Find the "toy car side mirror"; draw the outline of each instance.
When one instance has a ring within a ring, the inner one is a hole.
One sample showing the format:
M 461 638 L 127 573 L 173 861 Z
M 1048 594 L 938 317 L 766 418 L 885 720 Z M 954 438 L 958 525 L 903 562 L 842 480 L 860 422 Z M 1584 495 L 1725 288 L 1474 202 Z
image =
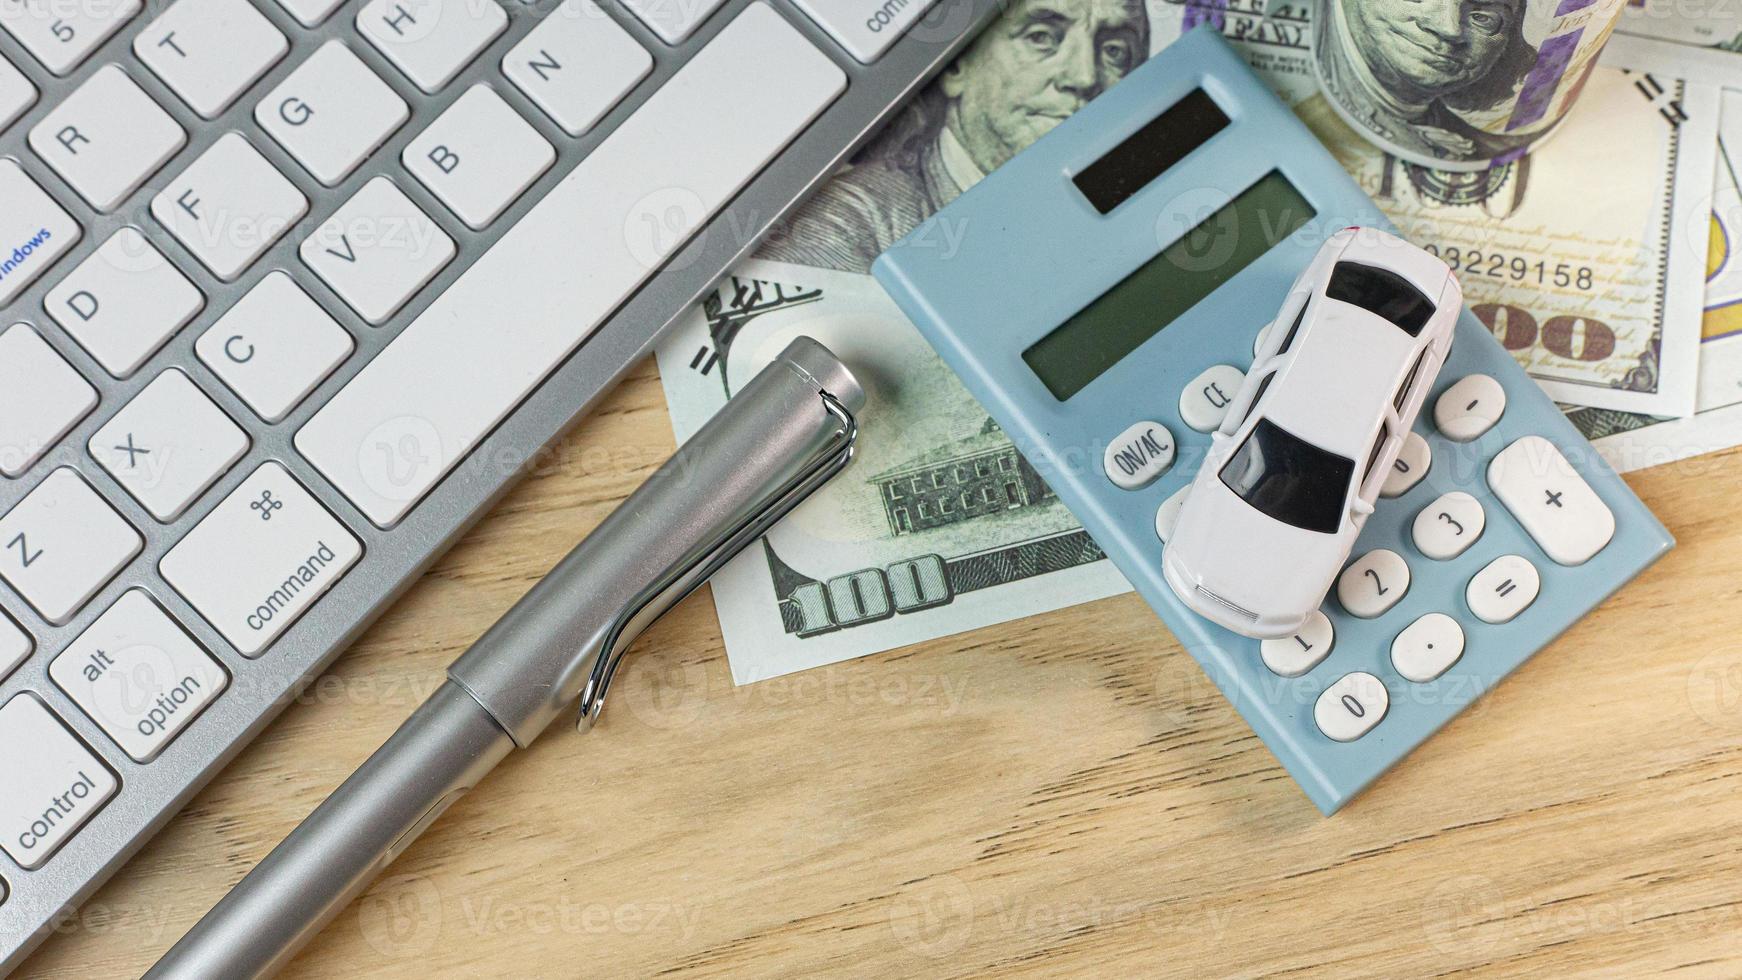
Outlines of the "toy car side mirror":
M 1351 512 L 1357 516 L 1363 518 L 1372 515 L 1375 511 L 1375 504 L 1362 497 L 1358 496 L 1351 503 Z

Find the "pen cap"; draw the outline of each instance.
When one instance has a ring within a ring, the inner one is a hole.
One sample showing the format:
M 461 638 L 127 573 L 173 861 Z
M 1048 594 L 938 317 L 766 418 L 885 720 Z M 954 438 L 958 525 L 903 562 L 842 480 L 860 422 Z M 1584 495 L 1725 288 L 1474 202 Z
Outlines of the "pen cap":
M 450 667 L 449 677 L 467 689 L 521 746 L 527 746 L 566 706 L 580 699 L 583 727 L 598 713 L 618 658 L 637 634 L 842 467 L 850 457 L 856 428 L 853 415 L 865 405 L 864 390 L 844 365 L 822 344 L 801 336 L 752 379 L 564 559 Z

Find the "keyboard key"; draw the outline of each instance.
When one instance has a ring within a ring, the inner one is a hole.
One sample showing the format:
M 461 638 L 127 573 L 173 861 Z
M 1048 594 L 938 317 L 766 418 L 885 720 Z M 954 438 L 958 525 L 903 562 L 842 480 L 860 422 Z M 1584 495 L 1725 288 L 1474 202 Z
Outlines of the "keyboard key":
M 710 15 L 723 4 L 724 0 L 624 0 L 624 6 L 652 30 L 668 45 L 680 44 Z
M 1472 612 L 1484 621 L 1493 624 L 1503 624 L 1509 622 L 1531 605 L 1540 592 L 1541 582 L 1539 572 L 1526 558 L 1516 555 L 1505 555 L 1494 560 L 1475 575 L 1466 587 L 1466 600 Z
M 1334 645 L 1334 629 L 1328 617 L 1321 611 L 1315 610 L 1298 633 L 1288 638 L 1263 640 L 1261 644 L 1261 658 L 1266 667 L 1275 674 L 1288 678 L 1299 677 L 1309 672 L 1327 657 Z
M 1338 578 L 1337 591 L 1339 600 L 1349 614 L 1362 618 L 1375 618 L 1390 610 L 1407 592 L 1412 578 L 1407 563 L 1396 552 L 1384 549 L 1375 549 L 1363 555 L 1345 569 Z
M 314 27 L 325 21 L 345 0 L 278 0 L 278 3 L 305 27 Z
M 937 0 L 907 0 L 893 3 L 886 0 L 795 0 L 797 6 L 827 32 L 856 60 L 864 64 L 872 64 L 934 5 Z
M 238 133 L 226 133 L 153 199 L 151 209 L 155 218 L 219 279 L 234 280 L 308 211 L 308 200 Z
M 142 0 L 108 0 L 104 2 L 68 3 L 63 0 L 8 0 L 0 5 L 0 25 L 17 40 L 52 73 L 58 76 L 65 75 L 81 63 L 124 24 L 138 14 L 142 7 Z
M 178 0 L 134 39 L 134 53 L 196 112 L 206 119 L 217 118 L 289 51 L 288 40 L 246 0 Z
M 1425 614 L 1409 625 L 1394 639 L 1391 649 L 1392 664 L 1400 675 L 1413 683 L 1427 683 L 1441 676 L 1461 658 L 1465 645 L 1465 635 L 1460 625 L 1450 616 L 1438 612 Z
M 3 57 L 0 57 L 0 131 L 3 131 L 20 117 L 36 102 L 38 95 L 37 90 L 24 74 Z
M 250 438 L 179 370 L 171 369 L 158 376 L 91 438 L 87 447 L 92 457 L 157 520 L 167 523 L 175 519 L 248 451 Z
M 105 65 L 32 128 L 28 139 L 34 152 L 60 174 L 87 202 L 100 211 L 112 211 L 187 143 L 185 131 L 116 65 Z
M 34 641 L 25 631 L 4 614 L 0 612 L 0 681 L 4 680 L 11 672 L 24 663 L 34 649 Z
M 440 91 L 507 27 L 507 15 L 494 0 L 372 0 L 356 16 L 357 29 L 419 88 L 428 93 Z
M 333 186 L 344 180 L 410 117 L 408 105 L 343 43 L 329 40 L 258 103 L 254 115 L 261 126 L 324 185 Z
M 1316 701 L 1314 712 L 1315 722 L 1323 734 L 1337 742 L 1350 742 L 1357 740 L 1375 727 L 1385 717 L 1389 704 L 1389 694 L 1383 682 L 1373 675 L 1365 672 L 1354 672 L 1344 676 L 1325 690 Z
M 653 58 L 638 42 L 590 0 L 565 0 L 510 51 L 501 64 L 504 75 L 570 136 L 579 137 L 589 130 L 652 70 Z
M 362 554 L 361 544 L 277 462 L 264 463 L 161 559 L 160 569 L 165 579 L 245 656 L 257 656 L 346 573 Z
M 404 166 L 473 230 L 483 230 L 552 165 L 556 155 L 554 149 L 486 84 L 474 85 L 402 152 Z
M 142 549 L 142 538 L 72 468 L 64 467 L 55 470 L 0 520 L 0 575 L 49 622 L 62 626 Z
M 0 158 L 0 306 L 10 303 L 57 259 L 79 241 L 83 233 L 82 228 L 12 160 Z
M 1615 534 L 1615 516 L 1554 445 L 1541 436 L 1525 436 L 1503 449 L 1489 464 L 1487 476 L 1489 487 L 1547 555 L 1561 565 L 1581 565 L 1605 547 Z
M 46 294 L 44 309 L 113 376 L 127 378 L 204 307 L 204 298 L 198 289 L 135 228 L 125 226 Z
M 1483 435 L 1497 423 L 1503 414 L 1506 406 L 1506 395 L 1503 387 L 1490 376 L 1477 374 L 1464 377 L 1446 390 L 1435 403 L 1434 413 L 1435 425 L 1447 438 L 1460 442 L 1469 442 Z
M 267 422 L 279 422 L 350 354 L 355 345 L 350 335 L 283 272 L 275 270 L 246 294 L 196 342 L 195 349 L 202 362 Z
M 386 321 L 439 272 L 457 254 L 454 242 L 386 177 L 377 177 L 367 183 L 300 246 L 301 259 L 368 322 L 377 326 Z
M 228 685 L 228 674 L 140 588 L 128 591 L 49 665 L 50 678 L 135 762 L 153 761 Z
M 1230 404 L 1244 382 L 1245 373 L 1230 365 L 1220 364 L 1205 370 L 1186 385 L 1180 394 L 1179 409 L 1183 422 L 1199 432 L 1211 432 L 1218 428 L 1226 417 Z
M 846 86 L 842 71 L 765 3 L 752 3 L 603 142 L 300 430 L 295 445 L 366 515 L 381 527 L 394 524 L 634 291 L 824 109 Z M 503 291 L 504 281 L 535 283 L 537 288 Z M 575 256 L 587 256 L 585 276 L 575 275 Z M 479 329 L 479 324 L 507 324 L 512 329 Z
M 99 400 L 95 389 L 28 325 L 17 324 L 0 332 L 0 473 L 12 478 L 21 475 L 95 407 Z
M 1479 501 L 1469 494 L 1461 491 L 1454 491 L 1442 495 L 1417 514 L 1412 525 L 1412 538 L 1418 549 L 1428 558 L 1443 561 L 1459 556 L 1482 535 L 1485 525 L 1485 512 Z
M 26 870 L 40 869 L 51 856 L 87 823 L 118 790 L 119 780 L 33 693 L 19 693 L 0 708 L 0 779 L 7 791 L 0 794 L 0 849 Z
M 1175 446 L 1169 430 L 1161 423 L 1150 421 L 1140 421 L 1128 427 L 1108 443 L 1103 455 L 1103 471 L 1116 487 L 1127 490 L 1137 490 L 1153 482 L 1171 467 L 1175 456 Z
M 1393 466 L 1381 487 L 1381 497 L 1386 498 L 1400 497 L 1416 486 L 1425 477 L 1431 466 L 1432 458 L 1431 448 L 1425 439 L 1413 430 L 1406 437 Z

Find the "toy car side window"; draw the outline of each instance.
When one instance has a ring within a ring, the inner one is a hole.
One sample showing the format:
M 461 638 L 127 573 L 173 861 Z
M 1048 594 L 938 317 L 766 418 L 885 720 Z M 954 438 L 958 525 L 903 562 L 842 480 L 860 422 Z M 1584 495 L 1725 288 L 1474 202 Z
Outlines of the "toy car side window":
M 1400 386 L 1394 400 L 1394 408 L 1401 411 L 1411 393 L 1427 355 L 1428 351 L 1424 347 Z
M 1218 474 L 1223 484 L 1255 509 L 1279 521 L 1313 532 L 1333 534 L 1340 530 L 1355 462 L 1302 440 L 1266 419 L 1260 419 L 1251 433 Z
M 1284 337 L 1276 352 L 1279 355 L 1289 350 L 1304 321 L 1305 314 L 1310 303 L 1310 298 L 1303 301 L 1301 308 L 1288 332 Z
M 1351 304 L 1379 315 L 1412 336 L 1417 336 L 1436 311 L 1433 302 L 1401 276 L 1386 269 L 1346 261 L 1336 264 L 1326 291 L 1327 297 Z
M 1382 424 L 1363 473 L 1362 484 L 1364 485 L 1371 476 L 1383 449 L 1389 434 L 1389 424 Z
M 1259 383 L 1253 395 L 1241 417 L 1241 425 L 1250 417 L 1253 411 L 1260 403 L 1265 393 L 1277 374 L 1273 371 L 1265 376 Z

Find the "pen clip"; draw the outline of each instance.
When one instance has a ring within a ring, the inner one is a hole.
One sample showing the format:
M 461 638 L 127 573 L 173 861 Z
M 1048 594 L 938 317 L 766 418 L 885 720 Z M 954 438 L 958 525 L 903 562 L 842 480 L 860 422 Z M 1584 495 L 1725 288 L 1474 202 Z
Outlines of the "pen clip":
M 766 532 L 795 507 L 846 467 L 853 457 L 859 429 L 853 413 L 827 391 L 819 391 L 824 409 L 839 422 L 839 428 L 814 454 L 801 470 L 773 491 L 764 504 L 745 515 L 744 519 L 727 529 L 717 545 L 699 554 L 693 562 L 670 570 L 623 610 L 610 628 L 606 639 L 594 656 L 579 702 L 577 730 L 587 732 L 603 708 L 605 694 L 623 655 L 642 630 L 666 610 L 710 578 L 719 568 Z

